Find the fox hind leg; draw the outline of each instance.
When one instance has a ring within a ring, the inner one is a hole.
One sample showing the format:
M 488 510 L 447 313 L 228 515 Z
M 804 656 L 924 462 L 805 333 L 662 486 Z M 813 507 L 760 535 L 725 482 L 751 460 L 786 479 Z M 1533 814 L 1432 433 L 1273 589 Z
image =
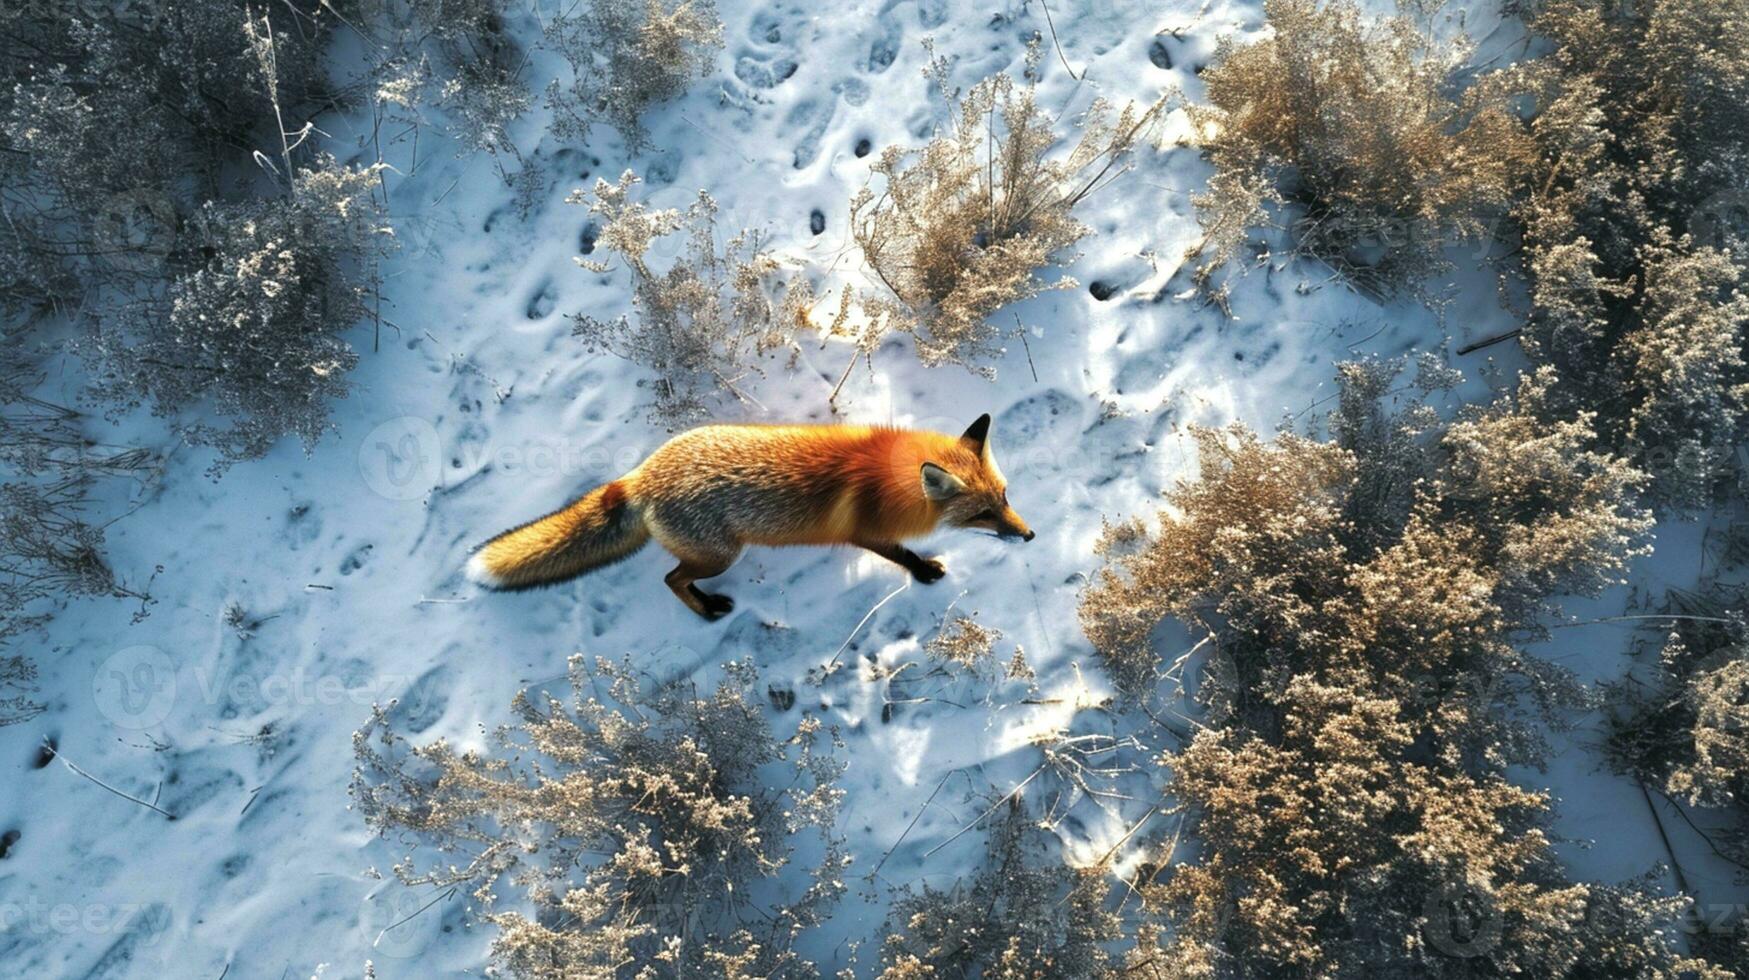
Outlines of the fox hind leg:
M 918 581 L 927 584 L 935 582 L 946 575 L 946 567 L 939 559 L 926 558 L 895 542 L 858 542 L 860 546 L 907 569 Z
M 707 593 L 697 587 L 696 580 L 711 578 L 721 574 L 731 566 L 737 556 L 732 554 L 727 556 L 695 557 L 682 558 L 680 562 L 665 578 L 666 584 L 680 600 L 696 613 L 708 620 L 716 620 L 728 614 L 734 607 L 734 600 L 727 595 Z

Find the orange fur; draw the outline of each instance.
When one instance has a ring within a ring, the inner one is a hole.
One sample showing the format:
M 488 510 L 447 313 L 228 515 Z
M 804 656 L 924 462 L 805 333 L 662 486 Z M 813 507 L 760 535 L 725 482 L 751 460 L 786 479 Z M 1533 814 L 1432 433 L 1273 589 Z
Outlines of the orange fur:
M 667 581 L 686 605 L 709 617 L 726 611 L 727 599 L 701 594 L 692 583 L 724 571 L 745 545 L 860 545 L 901 563 L 926 582 L 941 576 L 940 563 L 913 555 L 898 543 L 929 533 L 943 522 L 1030 538 L 1032 533 L 1006 503 L 1004 482 L 989 451 L 987 415 L 960 437 L 931 432 L 862 426 L 710 425 L 675 436 L 630 473 L 557 512 L 496 537 L 478 549 L 469 564 L 470 575 L 490 587 L 521 588 L 561 581 L 629 555 L 651 536 L 682 561 Z M 935 485 L 923 477 L 935 471 Z

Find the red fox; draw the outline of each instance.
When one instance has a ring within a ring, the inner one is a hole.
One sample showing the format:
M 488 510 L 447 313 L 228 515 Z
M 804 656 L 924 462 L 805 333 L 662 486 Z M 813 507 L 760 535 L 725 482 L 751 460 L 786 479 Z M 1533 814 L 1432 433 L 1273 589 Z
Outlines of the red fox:
M 517 590 L 561 582 L 629 557 L 653 537 L 680 561 L 664 581 L 681 601 L 705 619 L 718 619 L 733 609 L 731 597 L 703 592 L 694 583 L 726 572 L 746 545 L 857 545 L 905 567 L 919 582 L 932 583 L 946 574 L 941 561 L 917 555 L 899 542 L 932 532 L 938 524 L 987 530 L 999 536 L 1029 541 L 1036 537 L 1007 501 L 1005 480 L 992 455 L 988 413 L 957 437 L 926 431 L 843 425 L 708 425 L 675 436 L 628 474 L 592 491 L 562 509 L 494 537 L 475 550 L 466 566 L 469 578 L 493 589 Z

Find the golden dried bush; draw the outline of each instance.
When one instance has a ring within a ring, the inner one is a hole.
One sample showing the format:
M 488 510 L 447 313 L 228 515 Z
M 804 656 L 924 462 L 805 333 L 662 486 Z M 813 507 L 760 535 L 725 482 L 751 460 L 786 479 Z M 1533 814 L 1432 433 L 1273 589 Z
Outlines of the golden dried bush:
M 592 350 L 606 351 L 652 368 L 656 395 L 650 406 L 653 416 L 671 425 L 691 422 L 710 413 L 719 395 L 748 400 L 740 386 L 748 375 L 758 373 L 760 359 L 777 350 L 796 350 L 795 334 L 810 324 L 806 313 L 816 298 L 804 277 L 788 274 L 757 231 L 743 230 L 718 247 L 715 201 L 703 190 L 685 212 L 673 209 L 653 210 L 629 197 L 639 178 L 628 170 L 613 185 L 599 178 L 592 194 L 573 193 L 570 202 L 584 204 L 603 221 L 597 247 L 618 255 L 632 275 L 634 315 L 605 320 L 588 314 L 575 314 L 573 332 Z M 656 240 L 672 234 L 685 234 L 686 248 L 665 271 L 652 268 L 647 255 Z M 612 271 L 608 262 L 578 258 L 579 265 L 596 272 Z
M 1462 44 L 1437 42 L 1404 17 L 1367 20 L 1349 0 L 1270 0 L 1264 7 L 1272 35 L 1249 45 L 1224 38 L 1204 75 L 1209 103 L 1188 109 L 1203 150 L 1215 169 L 1207 190 L 1195 198 L 1205 235 L 1190 257 L 1198 260 L 1197 281 L 1210 290 L 1214 272 L 1241 255 L 1250 228 L 1265 221 L 1272 206 L 1281 210 L 1296 248 L 1325 262 L 1359 288 L 1377 293 L 1413 286 L 1444 265 L 1443 250 L 1452 243 L 1488 236 L 1492 221 L 1509 208 L 1535 149 L 1513 111 L 1505 86 L 1481 83 L 1453 95 L 1455 75 L 1466 57 Z
M 1606 445 L 1619 449 L 1654 477 L 1649 487 L 1659 502 L 1685 508 L 1703 506 L 1726 481 L 1749 414 L 1749 301 L 1742 289 L 1749 239 L 1749 58 L 1749 15 L 1737 0 L 1663 0 L 1625 5 L 1595 0 L 1555 0 L 1537 6 L 1530 23 L 1547 53 L 1480 75 L 1464 67 L 1464 45 L 1438 43 L 1407 18 L 1366 19 L 1348 0 L 1272 0 L 1265 6 L 1272 34 L 1250 45 L 1225 41 L 1205 76 L 1209 104 L 1188 110 L 1215 172 L 1197 202 L 1205 236 L 1192 253 L 1199 288 L 1223 304 L 1227 287 L 1212 276 L 1246 250 L 1249 229 L 1282 214 L 1296 248 L 1323 260 L 1361 289 L 1378 294 L 1417 284 L 1444 267 L 1447 245 L 1490 235 L 1500 216 L 1519 234 L 1530 309 L 1520 339 L 1534 361 L 1557 369 L 1547 398 L 1566 416 L 1588 413 Z
M 1209 713 L 1187 745 L 1160 758 L 1171 774 L 1167 799 L 1185 808 L 1195 844 L 1186 852 L 1160 854 L 1161 875 L 1141 885 L 1146 906 L 1165 930 L 1141 938 L 1174 966 L 1144 976 L 1472 976 L 1508 974 L 1664 977 L 1723 974 L 1680 956 L 1659 928 L 1683 902 L 1568 879 L 1543 830 L 1548 800 L 1507 780 L 1508 766 L 1537 763 L 1541 744 L 1525 706 L 1547 717 L 1584 699 L 1572 678 L 1518 649 L 1556 591 L 1591 591 L 1614 579 L 1649 523 L 1630 501 L 1638 473 L 1597 449 L 1585 423 L 1544 417 L 1547 375 L 1528 376 L 1516 396 L 1446 424 L 1415 400 L 1399 411 L 1382 404 L 1397 362 L 1346 365 L 1331 440 L 1285 434 L 1269 442 L 1240 427 L 1195 432 L 1202 472 L 1173 490 L 1157 523 L 1114 526 L 1101 546 L 1111 563 L 1085 595 L 1081 613 L 1087 635 L 1129 697 L 1149 699 L 1162 671 L 1152 634 L 1168 616 L 1203 637 L 1210 661 L 1198 693 Z
M 941 891 L 926 887 L 895 902 L 881 952 L 882 971 L 877 980 L 952 980 L 980 977 L 992 980 L 1095 980 L 1107 977 L 1110 957 L 1105 945 L 1122 936 L 1122 919 L 1105 906 L 1109 889 L 1104 868 L 1072 869 L 1045 852 L 1048 841 L 1017 796 L 991 828 L 984 862 L 973 877 Z
M 1744 734 L 1749 721 L 1749 646 L 1740 645 L 1715 656 L 1711 663 L 1702 665 L 1687 680 L 1683 694 L 1693 710 L 1692 738 L 1693 758 L 1672 770 L 1665 788 L 1691 802 L 1715 805 L 1734 803 L 1749 784 L 1749 741 Z M 1675 643 L 1665 654 L 1666 659 L 1678 660 L 1685 652 Z
M 1501 72 L 1497 84 L 1532 94 L 1538 110 L 1531 127 L 1538 149 L 1516 217 L 1522 229 L 1532 308 L 1522 340 L 1532 358 L 1559 370 L 1554 395 L 1568 412 L 1595 411 L 1599 428 L 1654 476 L 1652 490 L 1662 502 L 1682 507 L 1704 506 L 1728 474 L 1749 413 L 1749 302 L 1741 288 L 1749 248 L 1749 142 L 1749 14 L 1734 0 L 1660 0 L 1626 5 L 1587 0 L 1558 0 L 1545 5 L 1531 25 L 1551 49 L 1542 57 Z
M 1737 861 L 1749 862 L 1749 743 L 1749 588 L 1714 585 L 1696 592 L 1672 592 L 1649 621 L 1667 628 L 1654 669 L 1647 675 L 1613 688 L 1616 712 L 1611 729 L 1610 748 L 1619 768 L 1651 786 L 1694 805 L 1733 810 L 1742 826 L 1724 835 Z
M 1066 155 L 1052 156 L 1057 141 L 1049 117 L 1036 105 L 1037 47 L 1028 53 L 1028 81 L 1022 85 L 1005 73 L 982 80 L 957 102 L 952 128 L 914 152 L 890 146 L 871 167 L 883 186 L 879 193 L 866 187 L 851 201 L 851 233 L 886 292 L 864 301 L 867 312 L 886 327 L 914 334 L 919 357 L 930 366 L 952 362 L 989 375 L 987 360 L 1000 354 L 1004 331 L 989 318 L 1005 305 L 1074 283 L 1066 278 L 1047 283 L 1038 271 L 1062 261 L 1065 253 L 1088 232 L 1071 214 L 1077 204 L 1121 174 L 1125 162 L 1165 102 L 1140 110 L 1131 104 L 1116 112 L 1097 99 L 1078 120 L 1079 138 Z M 946 93 L 946 62 L 936 58 L 929 71 L 933 84 Z
M 1001 631 L 983 626 L 969 617 L 956 616 L 944 625 L 925 645 L 925 651 L 933 658 L 976 673 L 990 667 L 994 643 L 1001 638 Z
M 554 111 L 553 133 L 562 139 L 583 140 L 596 122 L 606 122 L 621 134 L 631 152 L 651 148 L 650 137 L 641 120 L 646 108 L 679 97 L 694 78 L 705 75 L 722 45 L 723 25 L 711 0 L 588 0 L 566 8 L 546 24 L 546 41 L 568 61 L 574 73 L 568 86 L 553 81 L 546 92 L 547 106 Z
M 1721 858 L 1739 867 L 1749 866 L 1749 677 L 1749 588 L 1711 583 L 1697 591 L 1672 591 L 1646 624 L 1666 629 L 1656 659 L 1609 688 L 1608 748 L 1617 769 L 1638 781 L 1649 793 L 1664 795 L 1669 805 L 1705 822 L 1708 843 Z M 1699 917 L 1693 941 L 1695 948 L 1742 973 L 1749 969 L 1749 925 L 1738 915 L 1714 915 Z
M 413 747 L 393 731 L 393 706 L 378 709 L 353 739 L 358 763 L 351 786 L 355 803 L 373 830 L 411 837 L 459 858 L 421 872 L 411 855 L 394 870 L 406 885 L 469 886 L 496 932 L 492 957 L 511 976 L 549 980 L 688 977 L 812 976 L 815 969 L 792 950 L 795 937 L 816 923 L 841 892 L 844 858 L 831 828 L 843 793 L 834 784 L 843 767 L 828 750 L 838 739 L 806 715 L 792 738 L 776 741 L 759 708 L 752 665 L 731 662 L 721 685 L 706 694 L 678 683 L 647 690 L 631 669 L 599 660 L 590 674 L 580 655 L 570 660 L 571 702 L 517 696 L 520 727 L 500 729 L 492 739 L 502 755 L 457 749 L 444 741 Z M 820 837 L 825 850 L 806 887 L 777 898 L 754 889 L 785 867 L 798 834 Z M 522 893 L 521 908 L 499 906 L 498 889 L 505 881 Z M 781 790 L 764 772 L 790 770 Z

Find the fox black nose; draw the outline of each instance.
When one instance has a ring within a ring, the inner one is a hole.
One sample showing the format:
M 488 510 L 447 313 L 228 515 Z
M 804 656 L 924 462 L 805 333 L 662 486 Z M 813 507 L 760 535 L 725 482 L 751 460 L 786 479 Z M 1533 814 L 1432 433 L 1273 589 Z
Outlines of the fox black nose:
M 1037 534 L 1029 529 L 1022 536 L 1023 541 L 1029 542 L 1035 538 Z

